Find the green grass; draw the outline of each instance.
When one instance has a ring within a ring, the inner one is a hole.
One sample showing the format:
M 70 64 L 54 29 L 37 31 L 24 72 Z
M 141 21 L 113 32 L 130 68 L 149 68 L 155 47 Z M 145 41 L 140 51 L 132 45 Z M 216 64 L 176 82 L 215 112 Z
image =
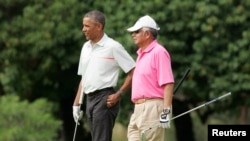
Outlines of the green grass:
M 112 140 L 115 141 L 128 141 L 127 138 L 127 127 L 126 127 L 121 124 L 117 122 L 115 125 L 115 126 L 113 130 L 113 136 Z M 168 141 L 175 141 L 175 137 L 174 124 L 173 126 L 172 124 L 170 129 L 166 130 L 166 134 L 168 139 Z
M 126 136 L 127 132 L 127 127 L 126 127 L 121 124 L 117 122 L 116 122 L 115 126 L 113 130 L 113 136 L 112 140 L 115 141 L 127 141 L 127 134 Z

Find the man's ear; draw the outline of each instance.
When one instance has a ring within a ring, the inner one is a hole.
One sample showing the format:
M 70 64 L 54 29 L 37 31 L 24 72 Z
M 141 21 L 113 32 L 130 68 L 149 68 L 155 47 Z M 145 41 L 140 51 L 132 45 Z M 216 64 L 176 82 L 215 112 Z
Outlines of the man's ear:
M 101 23 L 97 23 L 97 26 L 98 30 L 103 30 L 104 27 L 103 26 Z
M 148 31 L 145 31 L 144 33 L 146 37 L 146 38 L 150 38 L 152 36 L 150 32 L 151 31 L 146 30 Z

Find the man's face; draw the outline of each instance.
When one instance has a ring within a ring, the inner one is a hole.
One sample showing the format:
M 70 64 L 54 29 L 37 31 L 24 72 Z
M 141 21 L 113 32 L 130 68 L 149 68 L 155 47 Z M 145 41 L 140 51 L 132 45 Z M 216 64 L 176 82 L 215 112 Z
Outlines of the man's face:
M 100 27 L 100 23 L 98 23 L 93 20 L 89 17 L 85 17 L 83 20 L 83 24 L 82 22 L 83 26 L 82 31 L 84 34 L 87 40 L 95 41 L 97 37 L 98 36 L 96 36 L 99 31 L 100 33 L 99 25 Z
M 141 43 L 142 45 L 145 39 L 145 35 L 144 37 L 145 34 L 145 31 L 144 31 L 141 29 L 138 30 L 133 32 L 131 32 L 131 34 L 134 40 L 134 43 L 140 47 Z

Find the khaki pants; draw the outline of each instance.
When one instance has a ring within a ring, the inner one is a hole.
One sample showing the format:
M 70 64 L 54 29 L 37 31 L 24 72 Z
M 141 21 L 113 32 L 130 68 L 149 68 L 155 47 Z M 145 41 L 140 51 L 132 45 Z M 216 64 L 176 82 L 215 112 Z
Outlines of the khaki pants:
M 145 133 L 146 137 L 146 141 L 164 141 L 165 131 L 165 129 L 157 127 L 158 124 L 159 126 L 159 118 L 161 113 L 163 109 L 163 99 L 149 99 L 151 100 L 147 100 L 143 103 L 139 104 L 135 104 L 134 111 L 134 112 L 131 116 L 129 125 L 128 126 L 128 131 L 127 133 L 128 141 L 141 141 L 142 130 L 143 131 L 144 131 L 151 127 L 154 127 Z

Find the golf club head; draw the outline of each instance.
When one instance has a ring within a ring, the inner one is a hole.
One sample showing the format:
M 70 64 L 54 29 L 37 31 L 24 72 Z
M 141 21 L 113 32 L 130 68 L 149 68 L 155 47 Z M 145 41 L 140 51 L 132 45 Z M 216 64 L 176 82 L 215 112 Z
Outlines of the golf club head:
M 144 130 L 141 134 L 141 141 L 146 141 L 146 135 Z
M 154 128 L 159 127 L 159 125 L 155 126 L 154 126 L 146 129 L 141 132 L 141 141 L 146 141 L 146 132 Z

